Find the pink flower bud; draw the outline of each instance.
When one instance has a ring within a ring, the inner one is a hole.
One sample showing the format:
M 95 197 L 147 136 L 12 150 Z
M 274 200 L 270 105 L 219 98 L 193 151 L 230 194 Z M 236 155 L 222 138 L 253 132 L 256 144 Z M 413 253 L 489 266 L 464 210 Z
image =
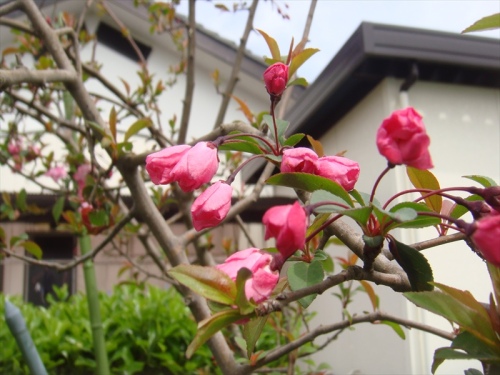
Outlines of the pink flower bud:
M 88 164 L 81 164 L 77 169 L 73 176 L 74 179 L 77 184 L 78 188 L 78 195 L 81 199 L 83 192 L 83 190 L 85 186 L 86 182 L 86 178 L 88 174 L 89 174 L 91 170 L 91 166 Z
M 288 66 L 280 62 L 277 62 L 270 66 L 266 69 L 263 75 L 265 86 L 269 94 L 273 96 L 280 96 L 284 91 L 286 87 L 288 80 Z
M 273 258 L 271 254 L 262 251 L 256 248 L 250 248 L 245 250 L 239 251 L 227 258 L 225 262 L 215 267 L 228 275 L 232 280 L 236 280 L 238 271 L 242 268 L 248 268 L 252 273 L 252 277 L 246 281 L 245 288 L 245 292 L 247 299 L 252 300 L 257 304 L 267 299 L 271 294 L 279 280 L 279 271 L 271 271 L 270 264 Z
M 7 145 L 7 149 L 10 155 L 11 154 L 13 156 L 18 155 L 21 151 L 22 146 L 21 142 L 17 139 L 12 141 Z
M 61 179 L 66 177 L 67 176 L 67 172 L 65 168 L 62 166 L 55 166 L 46 171 L 45 175 L 52 178 L 55 182 L 59 181 Z
M 496 214 L 492 214 L 481 219 L 475 222 L 475 229 L 471 237 L 477 248 L 486 260 L 497 267 L 500 267 L 500 215 Z
M 186 145 L 176 145 L 148 155 L 146 158 L 146 169 L 153 183 L 157 185 L 164 184 L 168 184 L 174 181 L 174 179 L 171 172 L 180 159 L 192 146 Z
M 215 174 L 218 168 L 219 162 L 217 152 L 217 148 L 212 142 L 199 142 L 184 154 L 182 156 L 171 172 L 171 176 L 175 182 L 177 181 L 181 189 L 185 192 L 189 192 L 198 188 L 202 185 L 209 182 Z
M 231 206 L 232 188 L 230 185 L 222 181 L 218 181 L 206 189 L 193 203 L 191 207 L 191 211 L 194 228 L 198 231 L 206 228 L 213 227 L 217 225 L 224 220 Z
M 349 191 L 353 189 L 359 177 L 360 172 L 360 168 L 358 163 L 347 158 L 338 156 L 327 156 L 319 158 L 318 163 L 318 170 L 317 175 L 327 178 L 339 184 L 347 191 Z
M 395 111 L 387 118 L 383 122 L 377 132 L 377 146 L 380 153 L 392 164 L 397 165 L 404 164 L 411 167 L 424 170 L 432 168 L 433 166 L 428 149 L 430 141 L 421 117 L 411 106 L 405 109 Z
M 292 205 L 275 206 L 266 211 L 262 221 L 266 228 L 265 235 L 266 240 L 273 237 L 276 238 L 276 247 L 286 261 L 296 250 L 305 248 L 305 239 L 308 219 L 304 208 L 297 202 Z
M 301 172 L 313 174 L 316 174 L 317 170 L 317 165 L 318 157 L 316 153 L 312 150 L 308 148 L 302 147 L 296 147 L 298 148 L 286 149 L 283 154 L 281 165 L 281 172 L 285 173 L 290 172 Z

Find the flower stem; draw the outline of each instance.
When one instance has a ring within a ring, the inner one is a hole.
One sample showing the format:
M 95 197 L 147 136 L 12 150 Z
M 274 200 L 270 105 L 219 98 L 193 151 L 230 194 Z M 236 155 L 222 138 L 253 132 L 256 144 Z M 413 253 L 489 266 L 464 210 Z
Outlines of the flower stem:
M 372 203 L 374 199 L 375 193 L 378 186 L 383 177 L 388 173 L 390 169 L 394 168 L 395 165 L 389 163 L 387 167 L 384 169 L 375 182 L 370 196 L 370 200 L 369 203 Z

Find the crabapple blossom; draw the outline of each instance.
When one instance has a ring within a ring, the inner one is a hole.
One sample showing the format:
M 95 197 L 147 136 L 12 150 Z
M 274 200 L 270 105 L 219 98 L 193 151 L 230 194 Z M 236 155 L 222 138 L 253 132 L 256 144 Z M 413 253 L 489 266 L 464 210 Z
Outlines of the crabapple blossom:
M 67 175 L 67 171 L 65 167 L 61 166 L 56 166 L 51 168 L 44 174 L 49 177 L 50 177 L 56 182 L 57 182 L 61 179 L 66 177 Z
M 305 248 L 305 241 L 307 225 L 308 220 L 305 209 L 296 201 L 293 205 L 288 205 L 274 206 L 267 210 L 263 217 L 263 223 L 265 226 L 265 240 L 274 237 L 276 240 L 276 246 L 285 261 L 289 257 L 297 250 Z
M 279 270 L 271 271 L 270 266 L 273 259 L 272 255 L 256 248 L 249 248 L 237 252 L 226 259 L 224 263 L 215 266 L 220 270 L 227 274 L 232 280 L 236 280 L 238 272 L 241 268 L 248 268 L 252 273 L 252 277 L 246 281 L 245 288 L 245 294 L 248 300 L 252 300 L 257 304 L 267 299 L 271 294 L 279 280 Z
M 155 153 L 149 154 L 146 158 L 146 165 L 145 167 L 152 181 L 155 185 L 168 184 L 174 181 L 171 171 L 181 158 L 192 146 L 186 145 L 175 145 L 177 146 L 168 147 Z
M 288 67 L 285 63 L 277 62 L 270 66 L 266 69 L 263 75 L 265 86 L 268 92 L 272 96 L 280 96 L 284 91 L 286 87 L 288 80 Z
M 430 139 L 427 133 L 420 114 L 411 107 L 395 111 L 387 118 L 383 122 L 378 130 L 376 139 L 379 152 L 393 165 L 399 165 L 404 164 L 411 167 L 424 170 L 432 168 L 433 166 L 428 148 L 430 143 Z
M 500 215 L 496 214 L 492 214 L 481 219 L 475 222 L 475 229 L 471 237 L 477 248 L 486 260 L 497 267 L 500 267 Z
M 316 174 L 317 170 L 317 165 L 318 157 L 316 153 L 312 150 L 308 148 L 302 147 L 293 148 L 284 150 L 281 165 L 281 172 L 285 173 L 290 172 L 301 172 L 305 173 Z
M 317 175 L 327 178 L 339 184 L 347 191 L 349 191 L 353 189 L 359 177 L 360 172 L 360 168 L 358 163 L 345 157 L 337 156 L 326 156 L 318 159 L 317 166 Z
M 179 185 L 184 192 L 189 192 L 198 188 L 202 185 L 209 182 L 215 174 L 218 168 L 219 162 L 217 152 L 217 147 L 211 142 L 200 142 L 184 153 L 171 171 L 171 176 Z
M 88 164 L 83 164 L 78 167 L 76 171 L 73 175 L 73 177 L 78 187 L 78 195 L 81 199 L 82 198 L 83 190 L 84 189 L 87 175 L 89 174 L 91 170 L 91 166 Z
M 198 231 L 206 228 L 213 227 L 217 225 L 224 220 L 231 206 L 232 188 L 230 185 L 223 181 L 218 181 L 206 189 L 201 195 L 196 198 L 191 207 L 191 214 L 194 228 Z

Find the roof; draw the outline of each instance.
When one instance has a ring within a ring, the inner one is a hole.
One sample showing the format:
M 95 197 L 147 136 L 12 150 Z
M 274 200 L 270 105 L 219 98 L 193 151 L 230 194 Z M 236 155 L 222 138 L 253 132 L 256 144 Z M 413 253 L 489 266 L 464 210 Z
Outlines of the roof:
M 411 78 L 426 81 L 496 88 L 500 88 L 500 48 L 499 41 L 495 39 L 413 28 L 363 22 L 344 45 L 311 86 L 307 88 L 300 100 L 286 113 L 286 118 L 290 123 L 289 134 L 302 132 L 310 135 L 317 139 L 333 126 L 385 78 L 392 77 L 404 79 Z M 243 170 L 245 180 L 252 182 L 256 179 L 264 164 L 255 162 Z

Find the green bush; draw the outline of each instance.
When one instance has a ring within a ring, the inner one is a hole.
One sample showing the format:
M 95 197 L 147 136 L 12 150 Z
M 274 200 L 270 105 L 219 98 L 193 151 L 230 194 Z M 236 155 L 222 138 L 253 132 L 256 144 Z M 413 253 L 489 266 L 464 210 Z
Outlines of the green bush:
M 123 285 L 116 288 L 112 295 L 100 294 L 101 310 L 111 371 L 115 374 L 217 374 L 218 370 L 208 347 L 201 347 L 189 361 L 185 357 L 184 352 L 196 333 L 196 326 L 182 298 L 172 289 L 166 290 L 150 287 L 144 290 L 134 285 Z M 49 373 L 74 375 L 93 374 L 95 370 L 92 348 L 93 347 L 86 300 L 84 294 L 77 294 L 68 299 L 65 289 L 56 290 L 58 298 L 52 299 L 49 308 L 36 307 L 23 302 L 20 298 L 8 298 L 21 309 L 34 342 Z M 4 313 L 4 296 L 0 300 L 0 310 L 2 322 L 0 326 L 0 374 L 28 374 L 29 370 L 22 357 L 19 349 L 5 322 Z

